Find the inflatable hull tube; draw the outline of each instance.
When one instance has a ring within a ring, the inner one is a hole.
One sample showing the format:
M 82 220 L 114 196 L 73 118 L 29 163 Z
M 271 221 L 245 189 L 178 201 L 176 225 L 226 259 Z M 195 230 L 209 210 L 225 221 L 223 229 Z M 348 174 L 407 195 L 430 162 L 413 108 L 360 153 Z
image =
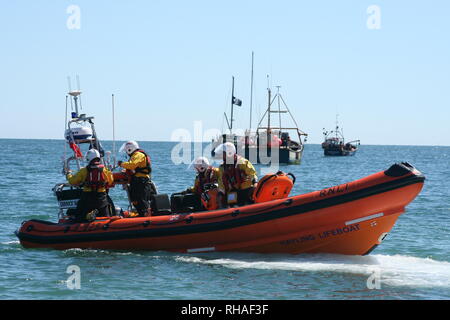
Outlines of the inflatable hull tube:
M 352 182 L 297 196 L 239 207 L 194 213 L 138 218 L 122 218 L 116 217 L 100 219 L 90 223 L 65 224 L 34 220 L 25 221 L 16 233 L 22 245 L 27 248 L 52 248 L 57 249 L 84 248 L 130 250 L 161 250 L 187 253 L 217 251 L 230 251 L 268 253 L 329 253 L 355 255 L 366 255 L 377 246 L 391 230 L 400 214 L 404 212 L 407 205 L 420 193 L 425 179 L 423 175 L 408 163 L 395 164 L 389 169 Z

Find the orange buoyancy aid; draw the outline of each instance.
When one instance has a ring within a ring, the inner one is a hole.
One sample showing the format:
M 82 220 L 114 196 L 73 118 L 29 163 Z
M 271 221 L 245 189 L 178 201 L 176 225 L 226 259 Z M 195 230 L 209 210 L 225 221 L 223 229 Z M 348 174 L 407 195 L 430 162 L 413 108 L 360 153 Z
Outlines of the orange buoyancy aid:
M 219 192 L 217 188 L 209 190 L 207 192 L 203 193 L 202 194 L 200 198 L 203 205 L 206 210 L 215 210 L 219 208 L 219 202 L 218 195 L 219 197 Z
M 86 167 L 88 174 L 87 174 L 85 182 L 84 182 L 86 186 L 90 187 L 93 191 L 99 191 L 97 190 L 103 187 L 103 188 L 107 188 L 107 184 L 108 184 L 103 172 L 105 168 L 104 165 L 100 164 L 100 162 L 94 162 Z

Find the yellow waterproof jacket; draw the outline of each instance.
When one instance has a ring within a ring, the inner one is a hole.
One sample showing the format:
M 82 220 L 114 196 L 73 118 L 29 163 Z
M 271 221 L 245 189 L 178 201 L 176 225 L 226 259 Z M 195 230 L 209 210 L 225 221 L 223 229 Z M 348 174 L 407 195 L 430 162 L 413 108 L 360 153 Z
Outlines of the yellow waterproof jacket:
M 145 154 L 139 151 L 135 151 L 131 156 L 129 161 L 125 162 L 122 162 L 120 166 L 125 169 L 134 171 L 138 168 L 139 168 L 143 169 L 147 167 L 147 157 Z M 150 178 L 150 174 L 149 174 L 142 172 L 137 172 L 133 174 L 137 177 L 143 177 Z M 149 167 L 151 163 L 148 163 Z
M 195 179 L 194 186 L 187 189 L 187 191 L 195 193 L 200 194 L 202 189 L 203 185 L 209 183 L 216 183 L 218 182 L 219 174 L 219 168 L 210 167 L 207 170 L 204 174 L 204 175 L 200 176 L 198 173 Z
M 225 166 L 223 163 L 219 168 L 219 175 L 218 180 L 219 190 L 225 193 L 231 190 L 241 190 L 246 189 L 251 187 L 257 179 L 256 171 L 254 167 L 249 160 L 242 157 L 238 156 L 235 165 L 231 165 L 235 167 L 230 170 L 230 165 L 227 165 L 227 170 L 225 170 Z M 230 181 L 230 176 L 235 176 L 234 180 Z
M 70 173 L 67 174 L 66 177 L 68 181 L 71 185 L 79 185 L 85 182 L 88 176 L 88 171 L 86 167 L 84 167 L 79 170 L 74 176 Z M 113 174 L 106 168 L 104 168 L 102 174 L 104 179 L 108 186 L 112 186 L 114 181 Z M 90 187 L 86 185 L 82 187 L 84 192 L 89 192 L 94 191 L 91 187 Z M 99 192 L 106 192 L 106 188 L 104 187 L 100 187 L 95 191 Z

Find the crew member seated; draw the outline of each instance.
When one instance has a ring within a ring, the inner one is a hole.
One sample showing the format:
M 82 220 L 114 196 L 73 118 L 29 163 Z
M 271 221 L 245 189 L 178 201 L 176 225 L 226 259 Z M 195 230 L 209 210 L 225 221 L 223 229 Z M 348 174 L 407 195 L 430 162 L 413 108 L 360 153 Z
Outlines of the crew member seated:
M 196 169 L 197 173 L 193 187 L 188 188 L 184 193 L 191 193 L 195 194 L 198 198 L 200 204 L 201 197 L 205 191 L 205 186 L 212 184 L 217 183 L 218 179 L 219 169 L 211 166 L 208 159 L 205 157 L 199 157 L 192 162 L 190 167 Z
M 86 167 L 82 168 L 73 176 L 70 170 L 66 172 L 66 178 L 71 185 L 78 185 L 83 184 L 83 191 L 81 197 L 78 202 L 74 217 L 73 218 L 76 222 L 89 221 L 95 220 L 96 216 L 111 216 L 110 208 L 110 204 L 108 200 L 107 189 L 113 186 L 113 175 L 100 161 L 100 154 L 98 150 L 94 149 L 91 149 L 86 153 L 85 158 L 88 163 Z
M 172 197 L 173 206 L 174 210 L 186 210 L 201 211 L 207 209 L 217 208 L 217 204 L 207 203 L 213 201 L 217 202 L 216 198 L 212 199 L 208 194 L 212 188 L 213 185 L 217 185 L 218 175 L 218 169 L 210 165 L 209 160 L 205 157 L 198 157 L 190 164 L 189 169 L 194 169 L 197 173 L 194 183 L 194 186 L 188 188 L 182 192 L 173 194 Z
M 214 167 L 210 165 L 209 160 L 205 157 L 199 157 L 191 163 L 190 168 L 196 169 L 197 173 L 195 180 L 194 186 L 187 189 L 186 192 L 194 193 L 200 196 L 204 191 L 204 187 L 206 184 L 217 183 L 219 169 Z
M 222 203 L 224 206 L 236 204 L 240 206 L 253 203 L 252 197 L 257 178 L 256 171 L 250 161 L 237 154 L 235 146 L 229 142 L 219 145 L 215 150 L 215 156 L 221 156 L 223 161 L 219 168 L 219 173 L 218 182 L 219 192 L 224 195 Z

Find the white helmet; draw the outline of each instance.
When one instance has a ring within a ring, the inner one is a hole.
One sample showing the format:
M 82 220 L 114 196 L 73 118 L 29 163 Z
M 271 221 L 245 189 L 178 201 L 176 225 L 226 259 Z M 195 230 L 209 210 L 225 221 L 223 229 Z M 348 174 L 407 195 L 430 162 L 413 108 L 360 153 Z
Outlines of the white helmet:
M 124 143 L 119 150 L 119 152 L 125 152 L 129 155 L 131 155 L 135 150 L 139 149 L 139 146 L 137 142 L 135 141 L 128 141 Z
M 100 158 L 100 154 L 98 150 L 94 149 L 91 149 L 87 151 L 85 157 L 86 161 L 89 163 L 96 158 Z
M 234 156 L 236 153 L 236 148 L 233 143 L 229 142 L 227 142 L 220 145 L 214 150 L 215 156 L 215 157 L 220 158 L 222 158 L 224 152 L 226 154 L 226 158 L 230 158 Z
M 197 171 L 201 173 L 205 172 L 210 165 L 209 160 L 205 157 L 198 157 L 193 161 L 189 167 L 190 169 L 193 168 L 197 170 Z

